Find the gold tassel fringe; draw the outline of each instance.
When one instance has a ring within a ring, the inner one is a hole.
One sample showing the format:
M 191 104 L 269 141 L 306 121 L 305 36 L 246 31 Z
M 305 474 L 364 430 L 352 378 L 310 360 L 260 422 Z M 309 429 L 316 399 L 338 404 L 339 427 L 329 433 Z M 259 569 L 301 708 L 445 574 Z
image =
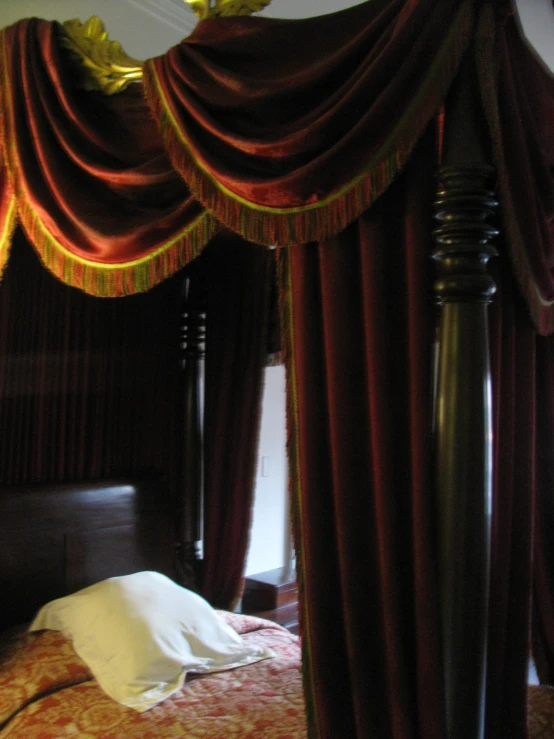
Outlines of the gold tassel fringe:
M 5 269 L 8 262 L 13 234 L 17 225 L 16 208 L 16 201 L 15 196 L 12 195 L 10 201 L 6 218 L 4 222 L 4 228 L 0 236 L 0 283 Z
M 30 206 L 24 202 L 19 208 L 19 217 L 29 241 L 33 245 L 45 267 L 56 277 L 64 283 L 95 297 L 121 297 L 147 291 L 182 268 L 196 257 L 216 232 L 218 224 L 210 214 L 205 212 L 184 230 L 180 235 L 161 247 L 152 254 L 139 260 L 121 264 L 102 264 L 77 257 L 60 245 L 46 229 L 44 225 Z
M 405 163 L 429 122 L 429 114 L 421 115 L 420 110 L 429 110 L 428 100 L 435 111 L 439 108 L 450 86 L 469 43 L 473 24 L 473 1 L 464 0 L 431 67 L 422 91 L 407 109 L 387 141 L 362 173 L 336 193 L 318 203 L 299 208 L 277 209 L 260 206 L 236 196 L 216 180 L 196 158 L 173 117 L 157 78 L 154 61 L 145 62 L 143 73 L 144 91 L 160 130 L 173 165 L 186 182 L 194 196 L 215 215 L 220 222 L 250 241 L 265 245 L 289 245 L 326 240 L 342 230 L 365 210 L 389 187 Z

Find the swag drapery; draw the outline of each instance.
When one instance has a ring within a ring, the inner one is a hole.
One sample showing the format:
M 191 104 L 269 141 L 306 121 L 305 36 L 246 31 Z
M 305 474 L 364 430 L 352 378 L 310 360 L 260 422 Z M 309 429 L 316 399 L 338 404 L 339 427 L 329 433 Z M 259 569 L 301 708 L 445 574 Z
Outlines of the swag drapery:
M 180 276 L 170 278 L 146 294 L 100 300 L 64 285 L 43 269 L 21 230 L 14 235 L 13 253 L 0 290 L 0 486 L 21 485 L 131 476 L 164 476 L 172 481 L 179 475 L 179 431 L 179 343 L 183 285 Z M 227 240 L 224 256 L 215 239 L 203 253 L 203 273 L 209 285 L 207 293 L 208 330 L 206 353 L 204 448 L 206 523 L 203 541 L 204 559 L 203 593 L 211 602 L 227 607 L 237 600 L 248 541 L 266 350 L 267 311 L 270 294 L 269 272 L 274 262 L 270 252 Z M 178 495 L 178 484 L 169 487 Z
M 503 203 L 499 301 L 493 311 L 492 345 L 496 444 L 486 737 L 524 737 L 533 507 L 543 429 L 536 420 L 537 392 L 550 369 L 544 349 L 538 362 L 534 353 L 554 327 L 552 271 L 552 82 L 519 39 L 508 4 L 465 0 L 375 0 L 331 16 L 292 23 L 251 17 L 202 21 L 188 40 L 144 66 L 143 84 L 110 99 L 78 89 L 60 26 L 36 20 L 22 21 L 0 35 L 1 94 L 0 257 L 5 264 L 14 227 L 19 222 L 47 268 L 63 281 L 95 296 L 116 297 L 149 289 L 196 257 L 222 224 L 252 243 L 292 248 L 279 251 L 282 322 L 288 378 L 289 449 L 297 538 L 308 715 L 312 737 L 444 737 L 444 703 L 441 686 L 434 509 L 430 473 L 430 344 L 435 316 L 426 296 L 434 168 L 439 159 L 434 120 L 441 106 L 449 117 L 448 91 L 463 58 L 473 51 Z M 214 532 L 228 511 L 224 504 L 215 512 Z

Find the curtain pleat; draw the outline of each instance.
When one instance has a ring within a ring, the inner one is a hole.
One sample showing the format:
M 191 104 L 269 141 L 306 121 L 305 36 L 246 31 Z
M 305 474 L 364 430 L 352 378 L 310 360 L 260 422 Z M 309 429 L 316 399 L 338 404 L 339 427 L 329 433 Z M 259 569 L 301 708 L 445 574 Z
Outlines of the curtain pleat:
M 507 235 L 507 250 L 513 273 L 538 333 L 549 336 L 554 330 L 554 273 L 552 269 L 554 237 L 554 140 L 552 134 L 554 122 L 554 77 L 524 37 L 515 14 L 506 12 L 501 3 L 495 12 L 494 4 L 482 3 L 476 38 L 477 62 L 483 106 L 491 137 L 493 158 L 498 175 L 498 188 L 503 209 L 503 229 Z
M 554 343 L 551 337 L 537 339 L 537 397 L 541 398 L 537 406 L 537 423 L 543 430 L 543 434 L 537 438 L 537 493 L 534 538 L 533 601 L 533 655 L 540 683 L 554 685 L 554 546 L 553 542 L 554 518 L 554 389 L 552 381 L 554 374 Z
M 436 556 L 435 515 L 430 468 L 431 459 L 430 352 L 434 319 L 428 284 L 433 183 L 428 164 L 434 153 L 429 139 L 420 146 L 404 175 L 359 221 L 333 241 L 290 250 L 290 304 L 284 309 L 289 401 L 289 445 L 293 483 L 304 640 L 305 688 L 313 737 L 444 737 Z M 535 414 L 543 399 L 535 383 L 536 337 L 523 300 L 516 290 L 504 249 L 497 268 L 498 298 L 490 309 L 495 445 L 492 562 L 488 651 L 487 739 L 525 738 L 531 583 L 531 543 L 536 471 L 535 444 L 548 444 L 548 432 Z
M 43 269 L 22 234 L 18 231 L 13 258 L 6 272 L 0 298 L 0 485 L 36 482 L 72 481 L 124 474 L 168 474 L 170 469 L 176 386 L 178 375 L 179 311 L 178 306 L 179 284 L 171 279 L 148 294 L 121 300 L 92 298 L 57 281 Z
M 284 332 L 288 338 L 287 367 L 289 398 L 289 452 L 291 456 L 302 607 L 307 703 L 313 737 L 444 737 L 437 599 L 437 576 L 434 558 L 433 505 L 430 482 L 431 418 L 431 343 L 435 313 L 428 299 L 430 210 L 435 186 L 428 163 L 434 159 L 434 137 L 429 131 L 406 171 L 372 209 L 334 240 L 291 249 L 289 256 L 289 306 L 285 286 Z
M 489 613 L 486 736 L 492 739 L 502 739 L 508 736 L 523 739 L 527 736 L 526 705 L 529 650 L 531 581 L 531 539 L 535 486 L 535 442 L 544 431 L 536 424 L 535 407 L 541 401 L 535 391 L 536 336 L 524 303 L 515 285 L 509 267 L 505 244 L 500 244 L 501 255 L 495 268 L 498 293 L 490 308 L 491 344 L 491 366 L 493 382 L 493 429 L 494 437 L 491 575 Z
M 146 291 L 183 267 L 198 254 L 217 228 L 215 221 L 191 195 L 185 183 L 171 166 L 140 86 L 134 84 L 122 93 L 109 96 L 80 89 L 74 58 L 63 44 L 65 33 L 59 24 L 30 17 L 0 31 L 0 270 L 7 259 L 11 230 L 16 219 L 23 225 L 30 240 L 48 269 L 64 282 L 98 297 L 117 297 Z
M 231 609 L 240 598 L 243 573 L 249 539 L 255 481 L 267 342 L 273 256 L 269 250 L 244 241 L 236 234 L 226 233 L 217 237 L 207 246 L 202 258 L 205 262 L 208 289 L 206 334 L 204 444 L 204 551 L 202 593 L 213 605 Z
M 223 225 L 262 245 L 291 245 L 330 238 L 358 217 L 394 180 L 443 100 L 471 38 L 474 3 L 470 0 L 420 0 L 408 3 L 403 0 L 371 0 L 329 15 L 294 21 L 242 16 L 210 19 L 198 23 L 190 37 L 161 56 L 145 62 L 143 86 L 172 163 L 196 196 Z

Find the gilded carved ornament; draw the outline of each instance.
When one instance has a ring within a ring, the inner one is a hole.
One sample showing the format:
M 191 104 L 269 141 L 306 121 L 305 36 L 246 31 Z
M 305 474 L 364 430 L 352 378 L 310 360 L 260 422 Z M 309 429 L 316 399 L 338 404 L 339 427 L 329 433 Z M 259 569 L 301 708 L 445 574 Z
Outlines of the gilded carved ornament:
M 143 75 L 141 62 L 128 56 L 119 42 L 109 40 L 104 24 L 98 17 L 94 16 L 84 23 L 76 19 L 66 21 L 63 25 L 65 31 L 64 44 L 80 61 L 82 72 L 82 87 L 87 90 L 96 90 L 108 95 L 120 92 L 130 84 L 141 80 Z M 188 3 L 195 14 L 201 19 L 226 16 L 247 15 L 260 11 L 269 4 L 272 0 L 183 0 Z
M 260 11 L 269 4 L 272 0 L 185 0 L 191 7 L 192 10 L 201 20 L 215 17 L 249 15 Z
M 65 47 L 72 51 L 79 60 L 82 68 L 82 87 L 87 90 L 96 90 L 108 95 L 120 92 L 133 82 L 142 80 L 142 63 L 128 56 L 119 42 L 109 40 L 108 36 L 103 23 L 98 17 L 94 16 L 84 23 L 76 19 L 66 21 L 63 25 L 66 34 L 64 40 Z

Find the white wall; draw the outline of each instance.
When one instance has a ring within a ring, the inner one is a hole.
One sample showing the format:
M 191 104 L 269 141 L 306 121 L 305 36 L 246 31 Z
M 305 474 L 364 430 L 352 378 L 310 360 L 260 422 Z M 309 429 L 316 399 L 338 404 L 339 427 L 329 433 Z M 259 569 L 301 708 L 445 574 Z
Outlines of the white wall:
M 524 34 L 549 68 L 554 71 L 554 11 L 551 0 L 516 0 L 516 5 L 521 26 Z
M 290 554 L 290 534 L 287 487 L 286 431 L 285 408 L 285 377 L 284 366 L 266 368 L 264 399 L 260 436 L 254 510 L 250 544 L 245 573 L 248 575 L 287 565 Z
M 4 27 L 24 17 L 36 17 L 49 20 L 63 21 L 76 18 L 84 22 L 94 15 L 103 21 L 110 39 L 120 42 L 128 55 L 141 60 L 159 55 L 178 43 L 194 28 L 196 18 L 184 7 L 173 10 L 173 3 L 164 4 L 163 0 L 159 0 L 158 15 L 154 15 L 154 6 L 144 0 L 0 0 L 0 27 Z
M 188 5 L 182 0 L 0 0 L 0 28 L 8 25 L 21 18 L 33 16 L 61 21 L 74 18 L 84 21 L 93 15 L 100 17 L 104 22 L 110 38 L 121 42 L 126 52 L 137 59 L 144 59 L 161 54 L 190 33 L 194 27 L 196 20 Z M 554 70 L 554 48 L 552 41 L 554 34 L 554 13 L 551 0 L 515 0 L 525 35 L 550 67 Z M 359 3 L 351 0 L 274 0 L 259 14 L 270 17 L 299 18 L 334 12 Z
M 259 15 L 278 18 L 305 18 L 332 13 L 361 3 L 364 0 L 273 0 Z

